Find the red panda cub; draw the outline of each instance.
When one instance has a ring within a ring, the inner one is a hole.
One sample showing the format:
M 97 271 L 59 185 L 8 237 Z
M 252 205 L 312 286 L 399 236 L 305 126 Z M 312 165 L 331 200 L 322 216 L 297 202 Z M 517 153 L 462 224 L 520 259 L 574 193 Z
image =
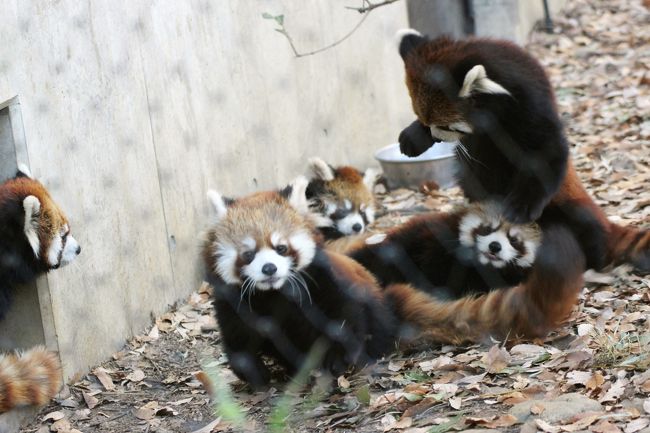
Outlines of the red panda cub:
M 31 178 L 28 170 L 22 167 L 15 177 L 0 184 L 0 321 L 11 306 L 11 289 L 17 285 L 31 282 L 40 275 L 65 265 L 74 260 L 81 250 L 79 244 L 70 233 L 68 220 L 41 183 Z M 46 404 L 61 387 L 61 374 L 59 362 L 55 355 L 41 348 L 35 348 L 21 355 L 12 354 L 0 356 L 0 413 L 18 406 Z
M 541 228 L 535 224 L 512 224 L 503 218 L 501 207 L 495 204 L 477 203 L 465 209 L 446 214 L 432 214 L 414 218 L 389 232 L 382 241 L 360 242 L 349 254 L 375 275 L 385 290 L 386 299 L 393 306 L 401 322 L 415 327 L 418 332 L 412 341 L 420 344 L 445 342 L 454 344 L 488 341 L 489 337 L 504 339 L 539 338 L 556 328 L 570 313 L 582 288 L 585 258 L 574 235 L 563 223 L 549 223 Z
M 554 222 L 560 221 L 571 229 L 581 245 L 589 268 L 600 269 L 609 264 L 631 263 L 642 272 L 650 272 L 650 231 L 620 226 L 609 221 L 584 188 L 570 161 L 567 142 L 551 85 L 541 65 L 520 47 L 508 41 L 478 38 L 456 40 L 446 37 L 430 39 L 411 29 L 399 32 L 399 52 L 405 64 L 406 83 L 417 119 L 399 135 L 401 151 L 410 156 L 418 155 L 439 141 L 459 141 L 456 152 L 460 167 L 459 182 L 466 197 L 473 201 L 496 200 L 504 203 L 506 218 L 513 222 L 523 223 L 535 220 Z
M 316 221 L 318 228 L 328 241 L 344 236 L 362 234 L 375 219 L 376 201 L 372 191 L 378 177 L 378 172 L 372 169 L 368 169 L 363 173 L 350 166 L 332 167 L 320 158 L 311 158 L 308 163 L 314 176 L 309 182 L 307 189 L 307 195 L 312 211 L 320 217 Z
M 513 286 L 524 280 L 534 263 L 537 250 L 541 242 L 541 230 L 535 223 L 523 224 L 511 224 L 502 216 L 502 207 L 494 202 L 477 203 L 451 213 L 431 214 L 416 217 L 388 232 L 381 242 L 359 242 L 356 247 L 349 247 L 349 254 L 376 276 L 382 285 L 394 283 L 408 283 L 441 299 L 457 299 L 467 295 L 486 292 L 492 289 Z
M 449 343 L 453 344 L 487 342 L 494 338 L 504 341 L 545 337 L 568 317 L 576 302 L 583 285 L 582 275 L 585 270 L 585 258 L 580 247 L 571 231 L 561 224 L 553 224 L 544 227 L 543 240 L 537 252 L 535 261 L 524 281 L 514 286 L 490 291 L 480 295 L 464 296 L 455 300 L 441 301 L 422 291 L 414 291 L 409 284 L 392 284 L 387 287 L 386 294 L 398 308 L 398 317 L 416 328 L 418 337 L 415 341 L 420 345 L 430 343 Z
M 254 387 L 266 386 L 272 376 L 263 360 L 264 356 L 272 357 L 290 374 L 294 374 L 304 363 L 312 347 L 318 342 L 328 346 L 320 367 L 335 374 L 342 373 L 348 366 L 361 366 L 376 359 L 392 349 L 395 341 L 396 319 L 383 301 L 381 292 L 372 276 L 351 258 L 322 250 L 305 194 L 307 179 L 301 177 L 282 191 L 262 192 L 234 200 L 225 199 L 215 192 L 210 192 L 209 197 L 216 213 L 216 220 L 207 235 L 203 252 L 208 281 L 214 288 L 215 308 L 225 350 L 234 373 Z

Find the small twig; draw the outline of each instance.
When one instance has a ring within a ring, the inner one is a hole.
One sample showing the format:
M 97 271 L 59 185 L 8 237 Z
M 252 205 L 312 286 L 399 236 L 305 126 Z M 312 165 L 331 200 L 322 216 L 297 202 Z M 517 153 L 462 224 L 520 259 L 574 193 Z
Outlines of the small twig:
M 286 30 L 283 24 L 280 29 L 276 29 L 277 32 L 285 36 L 296 58 L 304 57 L 313 55 L 332 48 L 338 45 L 343 42 L 355 33 L 357 30 L 363 23 L 369 15 L 367 12 L 352 29 L 346 34 L 343 37 L 328 45 L 312 51 L 303 53 L 300 53 L 297 49 L 292 38 Z
M 146 355 L 144 355 L 144 358 L 149 361 L 149 362 L 160 375 L 161 375 L 162 379 L 164 379 L 165 374 L 155 361 L 150 357 Z
M 359 7 L 358 8 L 354 7 L 346 6 L 347 9 L 355 10 L 362 14 L 365 13 L 369 12 L 379 7 L 380 7 L 391 4 L 401 0 L 385 0 L 381 2 L 377 3 L 372 3 L 368 0 L 364 0 L 364 4 L 367 4 L 367 6 Z
M 401 0 L 387 0 L 377 3 L 371 3 L 370 0 L 362 0 L 363 6 L 357 8 L 348 6 L 345 7 L 348 9 L 355 10 L 362 14 L 362 17 L 352 29 L 339 39 L 328 45 L 312 51 L 302 53 L 298 51 L 293 39 L 287 30 L 284 24 L 284 15 L 273 16 L 266 13 L 262 16 L 267 19 L 274 19 L 279 27 L 274 30 L 283 35 L 287 40 L 296 58 L 310 56 L 322 52 L 337 46 L 346 40 L 356 32 L 374 9 L 399 1 Z
M 122 413 L 107 419 L 105 422 L 111 422 L 121 418 L 129 414 L 129 412 L 127 411 Z

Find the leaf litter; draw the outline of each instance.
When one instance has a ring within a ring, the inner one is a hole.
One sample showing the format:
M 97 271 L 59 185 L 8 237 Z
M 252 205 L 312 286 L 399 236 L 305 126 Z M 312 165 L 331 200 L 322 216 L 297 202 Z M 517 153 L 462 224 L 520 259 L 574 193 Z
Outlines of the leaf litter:
M 286 431 L 304 432 L 353 431 L 357 433 L 388 431 L 411 433 L 458 431 L 480 428 L 514 431 L 630 433 L 646 430 L 650 424 L 650 280 L 623 266 L 604 273 L 589 273 L 580 300 L 570 319 L 547 339 L 509 347 L 498 344 L 432 347 L 425 351 L 393 355 L 364 370 L 335 378 L 310 377 L 314 385 L 292 393 L 291 406 L 278 411 L 277 405 L 286 399 L 283 385 L 277 383 L 265 392 L 253 393 L 231 373 L 219 346 L 220 338 L 213 315 L 208 286 L 204 285 L 184 303 L 157 318 L 154 325 L 141 335 L 133 337 L 123 349 L 87 375 L 72 382 L 23 432 L 175 432 L 268 431 L 271 414 L 282 413 Z M 555 33 L 533 32 L 528 48 L 548 70 L 572 147 L 572 161 L 587 189 L 613 220 L 623 224 L 648 226 L 650 214 L 650 12 L 639 0 L 575 0 L 554 17 Z M 409 219 L 412 215 L 430 210 L 447 211 L 463 199 L 458 188 L 439 190 L 427 184 L 417 191 L 404 189 L 380 193 L 384 213 L 371 228 L 377 233 Z M 208 389 L 218 394 L 221 387 L 229 390 L 223 415 L 215 413 Z M 220 369 L 218 387 L 203 370 L 208 360 Z

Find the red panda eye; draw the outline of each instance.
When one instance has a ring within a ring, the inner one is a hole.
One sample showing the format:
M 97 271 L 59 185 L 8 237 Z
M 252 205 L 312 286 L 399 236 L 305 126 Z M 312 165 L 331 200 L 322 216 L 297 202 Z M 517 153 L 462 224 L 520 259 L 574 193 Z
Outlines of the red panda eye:
M 278 254 L 281 255 L 285 255 L 288 251 L 288 247 L 285 245 L 278 245 L 275 249 Z
M 255 251 L 247 251 L 241 254 L 243 259 L 246 263 L 250 263 L 254 260 L 255 256 Z

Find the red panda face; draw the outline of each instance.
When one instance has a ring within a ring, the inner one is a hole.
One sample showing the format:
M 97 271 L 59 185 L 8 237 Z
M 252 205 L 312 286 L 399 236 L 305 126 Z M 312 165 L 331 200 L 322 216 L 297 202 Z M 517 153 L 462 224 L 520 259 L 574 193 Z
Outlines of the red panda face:
M 421 123 L 430 127 L 433 136 L 446 141 L 457 141 L 465 135 L 473 132 L 473 127 L 465 114 L 471 109 L 473 97 L 481 93 L 496 94 L 510 94 L 508 90 L 488 77 L 484 65 L 473 63 L 471 58 L 479 48 L 466 41 L 455 41 L 446 37 L 430 40 L 413 30 L 409 29 L 398 32 L 399 52 L 405 63 L 406 83 L 412 102 L 413 109 Z
M 20 201 L 23 214 L 23 225 L 24 235 L 35 257 L 42 265 L 43 269 L 57 269 L 73 261 L 82 252 L 79 244 L 71 234 L 67 218 L 51 197 L 43 185 L 37 181 L 29 177 L 28 173 L 20 172 L 17 177 L 6 182 L 2 186 L 0 194 L 4 200 L 10 199 Z
M 375 218 L 375 200 L 372 191 L 378 176 L 376 171 L 369 169 L 363 174 L 352 167 L 345 166 L 334 169 L 320 158 L 311 158 L 309 162 L 310 168 L 316 177 L 310 184 L 309 192 L 310 208 L 321 216 L 318 226 L 336 229 L 342 235 L 362 234 Z
M 537 249 L 541 241 L 541 231 L 538 225 L 534 223 L 528 224 L 512 224 L 503 219 L 501 206 L 495 203 L 479 203 L 470 207 L 468 211 L 462 218 L 459 225 L 459 238 L 462 246 L 473 248 L 477 259 L 482 265 L 490 265 L 496 268 L 502 268 L 509 264 L 524 268 L 531 267 L 535 259 Z
M 262 192 L 227 203 L 217 192 L 210 192 L 210 199 L 217 214 L 217 221 L 208 234 L 206 257 L 212 270 L 220 276 L 226 283 L 240 285 L 243 291 L 280 289 L 286 284 L 294 284 L 301 285 L 300 271 L 310 264 L 315 254 L 317 244 L 313 234 L 313 224 L 303 215 L 309 212 L 305 195 L 307 181 L 303 178 L 294 183 L 286 196 L 279 192 Z

